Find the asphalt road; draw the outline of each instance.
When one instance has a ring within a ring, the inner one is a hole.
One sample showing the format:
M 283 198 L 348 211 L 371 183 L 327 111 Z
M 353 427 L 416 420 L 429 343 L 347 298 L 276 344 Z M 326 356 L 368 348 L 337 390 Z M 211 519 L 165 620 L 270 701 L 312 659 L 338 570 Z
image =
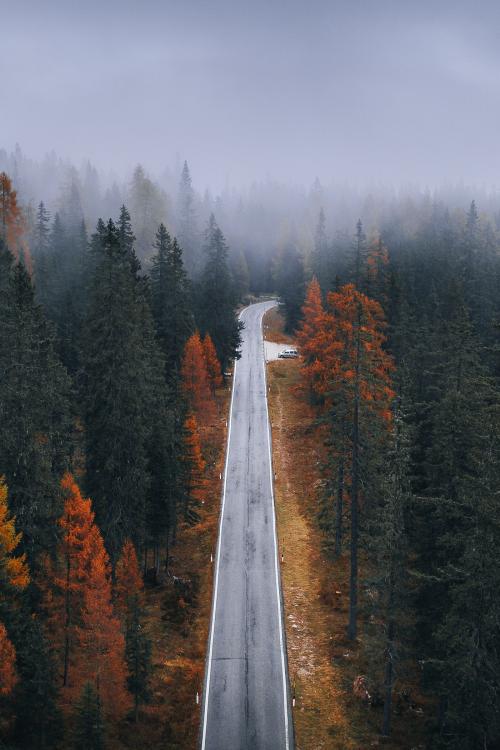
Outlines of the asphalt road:
M 293 732 L 289 696 L 272 482 L 271 456 L 262 332 L 262 315 L 275 303 L 263 302 L 247 307 L 240 316 L 244 324 L 242 354 L 235 367 L 218 547 L 217 551 L 211 626 L 207 659 L 201 729 L 201 750 L 293 750 Z

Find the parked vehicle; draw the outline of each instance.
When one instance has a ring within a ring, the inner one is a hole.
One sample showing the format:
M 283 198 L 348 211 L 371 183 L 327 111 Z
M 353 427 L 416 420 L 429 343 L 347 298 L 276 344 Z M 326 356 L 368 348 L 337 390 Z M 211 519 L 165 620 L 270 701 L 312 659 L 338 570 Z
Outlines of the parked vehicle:
M 296 348 L 287 348 L 279 353 L 278 356 L 280 358 L 294 358 L 298 357 L 298 352 Z

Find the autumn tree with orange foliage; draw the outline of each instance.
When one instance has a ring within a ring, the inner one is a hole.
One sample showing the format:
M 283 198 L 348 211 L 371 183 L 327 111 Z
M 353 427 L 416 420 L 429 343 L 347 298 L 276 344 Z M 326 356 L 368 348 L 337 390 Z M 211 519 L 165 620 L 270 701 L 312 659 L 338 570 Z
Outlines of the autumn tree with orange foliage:
M 0 621 L 0 696 L 6 697 L 10 695 L 18 681 L 18 677 L 16 667 L 16 652 L 14 647 L 8 636 L 5 626 Z
M 191 413 L 185 420 L 184 429 L 184 440 L 185 452 L 183 458 L 185 473 L 185 480 L 184 484 L 185 490 L 183 509 L 184 517 L 187 521 L 195 522 L 199 518 L 196 509 L 204 498 L 207 486 L 207 482 L 204 474 L 206 462 L 203 457 L 202 448 L 197 421 L 195 415 Z
M 128 687 L 134 699 L 134 719 L 138 720 L 140 704 L 149 701 L 149 679 L 151 671 L 151 642 L 144 629 L 144 594 L 143 581 L 140 573 L 138 560 L 134 545 L 130 540 L 126 540 L 115 568 L 115 581 L 114 592 L 115 608 L 121 619 L 126 638 L 126 659 L 128 671 L 127 681 Z
M 27 243 L 23 242 L 22 239 L 25 232 L 25 221 L 20 207 L 17 202 L 17 192 L 13 189 L 11 180 L 5 172 L 0 172 L 0 235 L 3 239 L 16 260 L 23 259 L 29 272 L 31 273 L 31 260 Z
M 205 358 L 203 345 L 197 330 L 186 342 L 181 367 L 182 387 L 191 408 L 196 415 L 200 424 L 204 426 L 210 423 L 215 416 L 215 404 L 210 387 L 210 379 Z
M 15 554 L 20 543 L 22 535 L 16 532 L 15 523 L 15 518 L 9 516 L 7 487 L 4 477 L 0 477 L 0 602 L 2 598 L 2 592 L 9 590 L 22 590 L 26 588 L 30 579 L 25 554 Z
M 212 395 L 215 395 L 215 390 L 222 385 L 223 380 L 222 378 L 221 367 L 214 344 L 209 334 L 206 333 L 202 343 L 205 359 Z
M 125 686 L 124 638 L 112 607 L 111 596 L 110 564 L 99 529 L 95 524 L 90 500 L 83 497 L 72 475 L 67 472 L 61 482 L 61 487 L 66 497 L 63 514 L 58 523 L 61 530 L 61 540 L 57 548 L 55 563 L 46 562 L 47 577 L 50 583 L 45 592 L 45 606 L 48 626 L 60 668 L 62 685 L 61 697 L 65 705 L 73 705 L 87 681 L 94 685 L 102 703 L 105 714 L 120 717 L 128 707 L 129 699 Z
M 383 348 L 386 340 L 384 333 L 386 325 L 383 310 L 379 303 L 357 290 L 354 284 L 347 284 L 337 292 L 330 292 L 327 301 L 327 314 L 321 315 L 316 284 L 310 288 L 301 335 L 306 354 L 305 377 L 310 379 L 311 363 L 318 362 L 321 375 L 311 382 L 321 397 L 329 416 L 334 474 L 333 482 L 336 487 L 336 551 L 340 554 L 344 490 L 349 487 L 351 536 L 350 543 L 351 568 L 350 575 L 350 601 L 348 635 L 353 640 L 357 634 L 357 609 L 359 525 L 359 508 L 361 500 L 361 479 L 369 463 L 370 446 L 375 446 L 391 424 L 391 404 L 394 397 L 391 376 L 394 366 L 392 359 Z M 364 447 L 362 458 L 359 451 L 362 443 Z
M 78 652 L 75 667 L 75 699 L 81 692 L 82 686 L 86 683 L 91 683 L 94 687 L 103 709 L 104 716 L 116 720 L 122 719 L 132 704 L 126 687 L 127 671 L 125 656 L 125 639 L 121 629 L 120 622 L 113 609 L 112 601 L 111 568 L 108 555 L 105 549 L 102 536 L 97 526 L 93 524 L 90 534 L 91 557 L 89 561 L 87 584 L 84 591 L 84 600 L 80 623 L 77 628 Z

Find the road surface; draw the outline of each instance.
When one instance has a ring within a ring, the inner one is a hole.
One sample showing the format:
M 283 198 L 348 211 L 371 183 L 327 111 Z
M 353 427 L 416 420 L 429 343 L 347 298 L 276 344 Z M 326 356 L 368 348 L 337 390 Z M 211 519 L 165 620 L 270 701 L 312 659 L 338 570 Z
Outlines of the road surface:
M 241 355 L 235 367 L 229 426 L 224 485 L 214 584 L 214 591 L 201 722 L 201 750 L 293 750 L 293 726 L 291 720 L 276 533 L 271 462 L 271 448 L 268 417 L 262 333 L 262 316 L 275 303 L 271 301 L 252 305 L 242 311 L 241 318 L 245 325 Z

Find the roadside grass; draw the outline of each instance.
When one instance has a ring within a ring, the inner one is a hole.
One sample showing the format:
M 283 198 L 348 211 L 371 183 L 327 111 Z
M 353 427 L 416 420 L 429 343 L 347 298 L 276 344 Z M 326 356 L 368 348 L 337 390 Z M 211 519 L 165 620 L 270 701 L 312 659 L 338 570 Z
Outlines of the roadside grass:
M 380 736 L 382 717 L 381 708 L 370 708 L 353 694 L 353 681 L 366 671 L 361 647 L 363 624 L 359 644 L 352 644 L 347 638 L 349 567 L 347 552 L 337 561 L 330 560 L 324 548 L 325 537 L 318 524 L 318 493 L 325 447 L 317 429 L 313 427 L 314 415 L 306 400 L 297 391 L 300 375 L 300 360 L 279 360 L 268 363 L 269 409 L 272 426 L 276 508 L 280 551 L 283 556 L 281 569 L 283 589 L 290 679 L 297 703 L 293 711 L 297 750 L 363 750 L 381 745 L 392 750 L 422 748 L 424 720 L 405 709 L 393 721 L 393 733 L 390 739 Z M 272 309 L 264 319 L 264 333 L 268 340 L 293 342 L 293 338 L 282 333 L 283 320 L 278 310 Z M 360 581 L 367 574 L 366 561 L 360 560 Z

